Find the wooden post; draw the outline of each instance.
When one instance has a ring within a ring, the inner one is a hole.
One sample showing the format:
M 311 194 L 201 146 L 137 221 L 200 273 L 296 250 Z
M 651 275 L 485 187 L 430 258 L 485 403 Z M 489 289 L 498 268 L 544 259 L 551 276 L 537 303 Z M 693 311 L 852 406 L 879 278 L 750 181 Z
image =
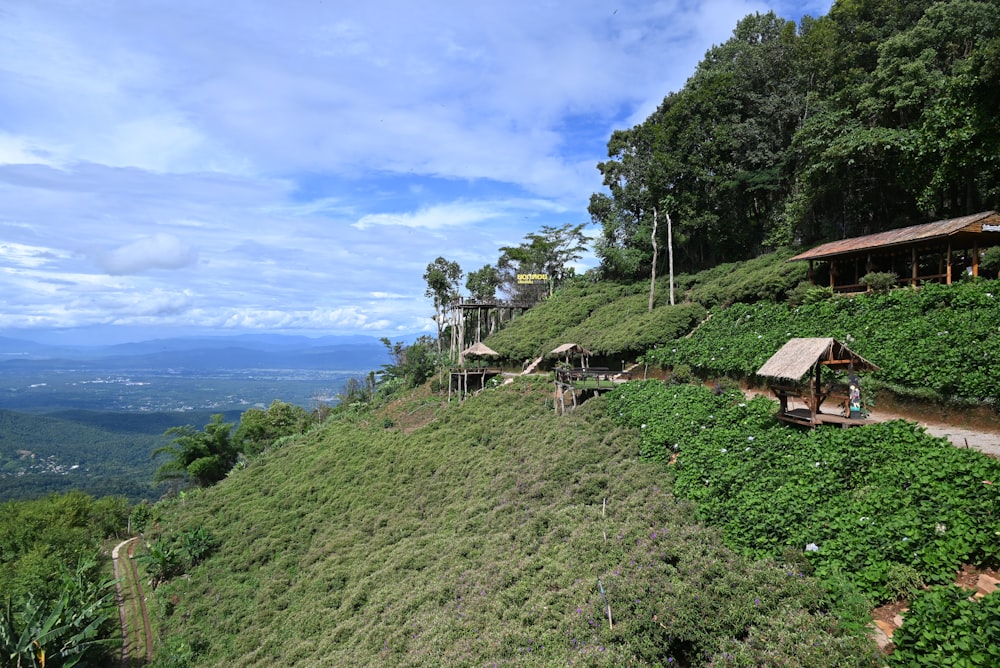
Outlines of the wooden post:
M 951 241 L 949 240 L 947 249 L 946 264 L 946 284 L 951 286 L 952 280 L 952 250 Z
M 912 265 L 911 274 L 911 286 L 917 286 L 918 278 L 918 274 L 919 266 L 918 261 L 917 250 L 914 246 L 911 251 L 911 261 Z

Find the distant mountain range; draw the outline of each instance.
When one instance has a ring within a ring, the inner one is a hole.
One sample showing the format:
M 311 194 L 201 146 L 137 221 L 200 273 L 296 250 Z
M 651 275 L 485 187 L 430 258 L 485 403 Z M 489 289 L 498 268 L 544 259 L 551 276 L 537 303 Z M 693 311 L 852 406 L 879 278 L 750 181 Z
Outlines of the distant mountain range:
M 315 338 L 286 335 L 249 334 L 234 336 L 169 338 L 102 346 L 81 346 L 45 344 L 16 338 L 0 337 L 0 369 L 60 368 L 117 370 L 122 369 L 173 369 L 180 371 L 191 369 L 204 370 L 235 368 L 248 369 L 314 369 L 360 371 L 375 370 L 390 360 L 384 344 L 374 337 L 352 336 L 332 336 Z

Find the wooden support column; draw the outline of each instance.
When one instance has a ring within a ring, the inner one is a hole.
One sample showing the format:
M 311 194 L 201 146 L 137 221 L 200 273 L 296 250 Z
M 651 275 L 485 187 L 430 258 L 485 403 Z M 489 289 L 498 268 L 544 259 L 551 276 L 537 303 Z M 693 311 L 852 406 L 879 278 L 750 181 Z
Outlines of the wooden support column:
M 911 251 L 911 285 L 915 287 L 918 281 L 918 276 L 919 266 L 918 261 L 917 250 L 915 246 Z
M 978 242 L 974 242 L 973 249 L 973 255 L 972 272 L 973 276 L 978 277 L 979 275 L 979 255 Z
M 946 264 L 946 284 L 951 286 L 952 282 L 952 250 L 951 241 L 949 240 L 947 249 Z

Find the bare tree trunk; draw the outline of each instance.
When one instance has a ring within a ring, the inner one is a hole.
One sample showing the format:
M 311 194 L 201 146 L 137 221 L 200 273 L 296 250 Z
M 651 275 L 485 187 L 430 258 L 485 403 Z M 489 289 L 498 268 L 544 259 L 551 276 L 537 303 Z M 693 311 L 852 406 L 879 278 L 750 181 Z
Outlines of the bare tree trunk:
M 648 311 L 652 312 L 654 305 L 655 282 L 656 278 L 656 270 L 658 259 L 658 247 L 656 238 L 658 225 L 657 210 L 655 206 L 653 209 L 653 226 L 651 235 L 651 239 L 653 251 L 650 288 L 649 295 Z
M 675 305 L 674 282 L 674 266 L 673 257 L 672 234 L 672 221 L 669 212 L 667 212 L 667 239 L 668 249 L 669 271 L 669 301 L 670 305 Z

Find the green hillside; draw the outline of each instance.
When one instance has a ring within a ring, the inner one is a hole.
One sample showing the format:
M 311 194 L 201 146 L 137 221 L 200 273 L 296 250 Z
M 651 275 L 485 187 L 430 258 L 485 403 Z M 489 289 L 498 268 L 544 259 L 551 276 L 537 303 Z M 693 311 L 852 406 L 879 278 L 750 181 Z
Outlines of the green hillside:
M 776 560 L 750 561 L 725 548 L 717 532 L 695 523 L 693 508 L 670 493 L 670 477 L 661 465 L 639 461 L 637 432 L 614 427 L 598 400 L 572 416 L 556 417 L 547 403 L 548 380 L 525 379 L 458 404 L 414 399 L 391 408 L 385 415 L 421 423 L 385 429 L 383 418 L 333 420 L 303 439 L 274 452 L 216 486 L 159 506 L 162 546 L 199 527 L 217 539 L 218 549 L 184 578 L 175 578 L 156 589 L 156 610 L 165 653 L 189 655 L 192 665 L 536 665 L 747 665 L 775 659 L 785 665 L 873 665 L 869 641 L 830 613 L 831 603 L 821 583 Z
M 782 300 L 802 287 L 805 276 L 805 264 L 784 262 L 793 253 L 785 248 L 751 260 L 726 264 L 692 275 L 679 275 L 674 282 L 674 305 L 670 305 L 669 278 L 661 277 L 655 283 L 653 310 L 649 309 L 650 283 L 627 284 L 578 278 L 486 340 L 489 346 L 511 363 L 532 359 L 566 342 L 577 342 L 596 355 L 634 360 L 645 352 L 688 334 L 707 314 L 709 308 L 736 303 Z
M 960 566 L 1000 567 L 993 534 L 1000 530 L 999 464 L 977 452 L 959 451 L 905 423 L 810 433 L 780 426 L 773 420 L 775 402 L 759 398 L 747 409 L 740 393 L 715 396 L 702 386 L 631 383 L 609 397 L 587 401 L 575 415 L 555 416 L 547 374 L 491 389 L 459 404 L 419 389 L 386 404 L 342 410 L 318 429 L 272 450 L 217 485 L 156 506 L 159 533 L 146 535 L 153 553 L 183 554 L 186 536 L 205 531 L 217 549 L 180 579 L 181 558 L 155 594 L 154 615 L 164 656 L 183 656 L 182 665 L 484 665 L 715 665 L 876 666 L 864 628 L 874 604 L 917 595 L 924 584 L 945 585 Z M 705 379 L 746 379 L 789 335 L 840 336 L 883 367 L 881 387 L 919 398 L 990 404 L 995 380 L 979 361 L 995 353 L 1000 283 L 986 280 L 837 298 L 799 285 L 797 274 L 766 271 L 787 264 L 779 254 L 678 280 L 678 301 L 698 295 L 709 304 L 656 305 L 655 316 L 673 322 L 641 359 L 668 368 L 682 363 Z M 648 322 L 648 286 L 576 282 L 487 340 L 493 347 L 531 354 L 570 338 L 610 355 L 643 348 L 633 321 Z M 951 602 L 910 634 L 937 633 L 942 623 L 960 637 L 972 618 Z M 917 644 L 896 654 L 899 665 L 923 650 Z M 974 612 L 991 624 L 999 618 L 985 605 Z M 937 379 L 968 379 L 945 389 Z M 788 302 L 807 293 L 810 304 Z M 802 548 L 820 542 L 818 555 Z

